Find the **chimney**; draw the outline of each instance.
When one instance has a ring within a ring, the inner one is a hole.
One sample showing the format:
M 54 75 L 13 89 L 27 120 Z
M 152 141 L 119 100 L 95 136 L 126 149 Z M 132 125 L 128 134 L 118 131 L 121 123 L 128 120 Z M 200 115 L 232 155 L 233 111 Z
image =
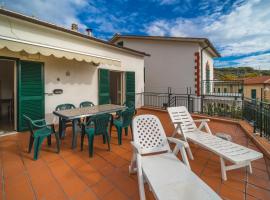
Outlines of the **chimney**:
M 74 23 L 72 23 L 71 26 L 71 30 L 78 32 L 78 24 Z
M 92 37 L 92 29 L 91 28 L 87 28 L 86 31 L 88 36 Z

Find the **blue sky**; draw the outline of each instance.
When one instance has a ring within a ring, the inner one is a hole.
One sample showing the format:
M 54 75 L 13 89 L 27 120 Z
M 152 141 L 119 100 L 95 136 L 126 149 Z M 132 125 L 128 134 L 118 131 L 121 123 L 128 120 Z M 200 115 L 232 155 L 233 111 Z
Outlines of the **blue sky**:
M 71 23 L 75 22 L 79 24 L 80 30 L 84 31 L 86 27 L 92 28 L 94 32 L 94 36 L 105 40 L 111 38 L 114 33 L 146 35 L 200 37 L 208 37 L 221 54 L 222 58 L 215 60 L 215 67 L 230 66 L 251 66 L 255 68 L 266 69 L 270 69 L 270 0 L 107 0 L 12 0 L 0 0 L 0 4 L 5 8 L 29 15 L 69 28 Z

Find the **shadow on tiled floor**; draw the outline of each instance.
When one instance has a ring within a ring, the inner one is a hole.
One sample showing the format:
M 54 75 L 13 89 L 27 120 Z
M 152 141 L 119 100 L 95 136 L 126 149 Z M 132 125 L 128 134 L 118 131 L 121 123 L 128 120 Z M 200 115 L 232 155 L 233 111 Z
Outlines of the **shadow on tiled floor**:
M 87 142 L 86 141 L 83 153 L 79 149 L 79 142 L 76 150 L 71 150 L 71 134 L 67 133 L 66 139 L 62 140 L 60 155 L 55 153 L 55 140 L 50 148 L 44 143 L 39 160 L 35 161 L 32 160 L 33 155 L 26 153 L 28 142 L 29 133 L 21 133 L 14 135 L 0 138 L 0 154 L 1 158 L 0 167 L 2 174 L 1 182 L 0 199 L 15 200 L 27 200 L 31 199 L 50 200 L 72 199 L 77 200 L 85 200 L 98 199 L 102 200 L 113 199 L 117 200 L 126 199 L 139 199 L 137 180 L 136 175 L 128 175 L 128 166 L 132 154 L 130 144 L 131 136 L 123 136 L 123 143 L 121 146 L 117 145 L 117 139 L 115 130 L 113 130 L 112 139 L 111 152 L 107 152 L 107 145 L 103 144 L 101 138 L 95 138 L 94 155 L 93 159 L 88 157 Z M 219 158 L 215 155 L 192 144 L 191 145 L 195 160 L 190 162 L 193 171 L 198 175 L 212 188 L 225 199 L 270 199 L 270 180 L 266 170 L 266 165 L 264 159 L 253 162 L 253 174 L 249 175 L 244 168 L 231 171 L 228 172 L 228 181 L 222 183 L 221 179 Z M 249 147 L 258 150 L 246 137 L 243 132 L 237 125 L 229 124 L 224 124 L 214 121 L 209 124 L 213 132 L 223 132 L 231 134 L 235 142 Z M 151 111 L 151 113 L 159 116 L 168 135 L 172 133 L 173 129 L 170 123 L 169 117 L 166 113 Z M 152 194 L 147 189 L 146 194 L 148 199 L 154 199 Z M 142 110 L 138 113 L 150 113 L 150 111 Z

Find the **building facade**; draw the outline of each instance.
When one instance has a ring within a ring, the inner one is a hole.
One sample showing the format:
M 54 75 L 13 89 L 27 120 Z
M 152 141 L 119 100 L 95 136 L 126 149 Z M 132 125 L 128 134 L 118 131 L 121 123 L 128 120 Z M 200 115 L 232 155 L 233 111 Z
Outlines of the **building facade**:
M 26 126 L 23 116 L 24 114 L 35 119 L 39 118 L 43 118 L 45 113 L 52 113 L 58 104 L 69 103 L 73 104 L 77 107 L 82 101 L 91 101 L 95 104 L 103 104 L 107 103 L 122 104 L 125 100 L 135 101 L 135 93 L 144 92 L 144 58 L 146 54 L 138 51 L 117 46 L 102 40 L 97 39 L 77 31 L 67 29 L 23 15 L 9 11 L 0 9 L 0 88 L 1 114 L 0 123 L 6 124 L 7 115 L 12 115 L 12 130 L 24 130 Z
M 169 86 L 171 88 L 173 93 L 185 94 L 189 89 L 189 92 L 197 94 L 198 96 L 202 93 L 204 93 L 203 80 L 213 80 L 213 58 L 220 56 L 208 39 L 202 38 L 192 38 L 170 37 L 146 36 L 133 36 L 116 34 L 111 40 L 112 43 L 122 46 L 146 52 L 151 55 L 145 59 L 145 92 L 167 92 Z M 212 85 L 206 85 L 205 90 L 213 90 Z
M 258 100 L 262 100 L 265 102 L 266 102 L 270 103 L 270 76 L 258 76 L 260 77 L 248 78 L 243 79 L 244 83 L 244 97 L 246 98 Z

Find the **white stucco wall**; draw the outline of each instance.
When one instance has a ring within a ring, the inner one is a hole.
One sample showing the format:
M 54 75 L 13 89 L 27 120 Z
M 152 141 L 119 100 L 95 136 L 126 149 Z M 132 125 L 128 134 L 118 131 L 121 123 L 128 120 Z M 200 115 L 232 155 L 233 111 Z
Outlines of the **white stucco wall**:
M 124 46 L 131 48 L 151 54 L 151 56 L 145 58 L 146 76 L 145 91 L 154 92 L 167 92 L 167 88 L 171 87 L 173 92 L 178 93 L 186 94 L 186 88 L 191 87 L 193 93 L 195 93 L 195 58 L 194 53 L 199 51 L 199 43 L 186 42 L 166 41 L 154 40 L 138 39 L 122 38 L 117 41 L 124 41 Z
M 88 100 L 89 101 L 93 101 L 96 105 L 98 102 L 98 68 L 104 68 L 112 70 L 123 71 L 134 71 L 136 78 L 136 93 L 142 92 L 144 87 L 143 70 L 143 61 L 140 59 L 134 59 L 130 58 L 130 63 L 127 65 L 119 68 L 114 66 L 102 65 L 98 67 L 95 67 L 88 63 L 84 62 L 72 61 L 65 59 L 59 59 L 52 56 L 48 57 L 41 56 L 29 56 L 31 57 L 22 56 L 18 53 L 13 52 L 6 50 L 0 50 L 0 56 L 5 56 L 13 58 L 19 58 L 23 60 L 39 61 L 44 63 L 45 89 L 45 93 L 51 93 L 55 89 L 63 89 L 63 94 L 59 95 L 45 95 L 45 112 L 48 113 L 52 112 L 58 104 L 67 103 L 71 103 L 76 105 L 74 106 L 78 106 L 80 102 Z M 66 76 L 66 71 L 70 72 L 70 76 Z M 61 81 L 56 81 L 58 77 Z M 139 107 L 139 102 L 137 102 Z
M 45 93 L 52 93 L 53 89 L 63 89 L 64 93 L 60 95 L 45 96 L 45 107 L 46 113 L 52 112 L 59 103 L 72 103 L 78 106 L 80 102 L 87 100 L 93 101 L 94 103 L 98 103 L 98 68 L 103 68 L 113 70 L 124 72 L 127 71 L 135 71 L 135 87 L 136 93 L 143 92 L 144 90 L 144 57 L 112 46 L 99 43 L 94 41 L 69 34 L 23 21 L 0 15 L 0 36 L 17 39 L 69 49 L 96 55 L 104 56 L 121 61 L 121 66 L 110 65 L 101 63 L 97 68 L 93 66 L 89 63 L 72 60 L 68 60 L 64 58 L 57 58 L 53 56 L 44 56 L 37 54 L 28 54 L 21 52 L 14 52 L 7 49 L 0 49 L 0 56 L 2 56 L 24 60 L 36 61 L 44 63 L 45 79 Z M 70 76 L 66 76 L 66 71 L 70 71 Z M 56 80 L 60 77 L 60 81 Z

